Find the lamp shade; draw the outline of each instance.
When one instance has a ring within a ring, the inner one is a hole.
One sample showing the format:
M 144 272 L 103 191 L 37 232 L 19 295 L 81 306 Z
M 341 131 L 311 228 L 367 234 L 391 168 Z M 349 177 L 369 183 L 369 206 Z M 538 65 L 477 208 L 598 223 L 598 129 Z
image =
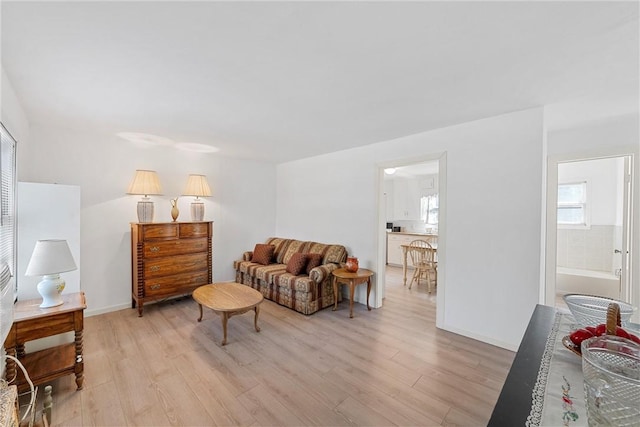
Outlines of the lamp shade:
M 66 240 L 38 240 L 36 244 L 25 273 L 26 276 L 33 276 L 50 275 L 74 270 L 78 269 L 76 265 Z
M 162 190 L 157 173 L 155 171 L 145 170 L 136 170 L 135 175 L 128 188 L 127 194 L 144 195 L 162 195 Z
M 189 175 L 188 181 L 183 195 L 187 196 L 206 197 L 211 196 L 211 191 L 207 181 L 205 175 L 191 174 L 193 175 Z

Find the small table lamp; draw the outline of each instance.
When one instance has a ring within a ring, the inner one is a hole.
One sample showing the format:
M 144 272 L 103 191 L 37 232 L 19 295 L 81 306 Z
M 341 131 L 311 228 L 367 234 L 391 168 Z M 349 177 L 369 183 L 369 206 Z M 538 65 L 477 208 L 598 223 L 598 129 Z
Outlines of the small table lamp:
M 192 221 L 203 221 L 204 217 L 204 204 L 198 197 L 207 197 L 211 196 L 211 191 L 205 176 L 203 175 L 191 174 L 193 175 L 189 175 L 188 181 L 183 195 L 188 196 L 195 196 L 196 198 L 191 204 L 191 217 Z
M 36 244 L 25 273 L 26 276 L 44 276 L 37 286 L 37 290 L 44 299 L 39 308 L 45 308 L 57 306 L 63 304 L 61 293 L 65 286 L 65 281 L 60 277 L 59 273 L 76 270 L 77 268 L 66 240 L 38 240 Z
M 156 172 L 148 170 L 136 170 L 135 176 L 129 186 L 127 194 L 141 195 L 145 196 L 137 203 L 137 209 L 138 221 L 141 223 L 148 223 L 153 222 L 154 210 L 154 203 L 149 199 L 149 195 L 162 195 L 162 189 Z

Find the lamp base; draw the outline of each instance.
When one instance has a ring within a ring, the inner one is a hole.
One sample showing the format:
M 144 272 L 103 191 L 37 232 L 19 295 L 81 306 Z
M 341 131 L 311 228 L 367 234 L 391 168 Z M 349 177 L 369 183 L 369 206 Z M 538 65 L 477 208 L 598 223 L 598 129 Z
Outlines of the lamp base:
M 154 212 L 154 203 L 147 198 L 143 198 L 143 199 L 139 201 L 137 205 L 137 209 L 138 221 L 141 223 L 149 223 L 153 222 Z
M 44 308 L 54 307 L 63 304 L 63 300 L 61 294 L 65 286 L 65 281 L 61 278 L 59 274 L 53 274 L 49 275 L 45 275 L 42 280 L 38 283 L 37 288 L 38 291 L 43 298 L 43 301 L 39 307 Z
M 204 203 L 200 201 L 195 201 L 191 203 L 190 207 L 191 213 L 191 217 L 192 221 L 203 221 L 204 217 Z

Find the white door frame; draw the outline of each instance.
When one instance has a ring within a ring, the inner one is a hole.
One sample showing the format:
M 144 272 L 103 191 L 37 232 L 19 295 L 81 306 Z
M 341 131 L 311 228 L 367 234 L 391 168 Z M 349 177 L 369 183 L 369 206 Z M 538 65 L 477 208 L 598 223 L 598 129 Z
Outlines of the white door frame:
M 377 227 L 375 232 L 378 237 L 377 242 L 377 254 L 376 271 L 380 273 L 375 282 L 375 307 L 381 307 L 386 290 L 385 278 L 386 260 L 385 254 L 387 234 L 385 230 L 386 220 L 386 207 L 384 203 L 384 168 L 394 168 L 432 161 L 438 161 L 438 192 L 439 196 L 438 253 L 438 289 L 436 297 L 436 326 L 441 328 L 444 322 L 444 307 L 446 287 L 446 219 L 447 193 L 446 195 L 447 159 L 446 151 L 427 155 L 377 163 L 377 183 L 378 195 L 377 199 L 378 213 Z
M 547 204 L 545 278 L 545 285 L 541 294 L 541 303 L 551 306 L 555 306 L 556 274 L 557 246 L 557 202 L 558 168 L 559 163 L 617 157 L 624 157 L 630 161 L 625 169 L 625 180 L 628 184 L 629 191 L 625 199 L 626 221 L 623 220 L 626 233 L 628 256 L 623 258 L 623 272 L 626 266 L 626 286 L 623 285 L 622 293 L 632 305 L 637 306 L 640 299 L 639 283 L 634 283 L 634 279 L 639 276 L 634 272 L 638 267 L 637 263 L 634 264 L 632 254 L 638 250 L 637 241 L 633 239 L 636 217 L 638 216 L 632 213 L 637 211 L 638 195 L 638 189 L 634 187 L 632 177 L 638 175 L 638 167 L 633 150 L 605 150 L 600 151 L 568 154 L 549 156 L 547 162 Z M 637 311 L 633 316 L 638 316 Z

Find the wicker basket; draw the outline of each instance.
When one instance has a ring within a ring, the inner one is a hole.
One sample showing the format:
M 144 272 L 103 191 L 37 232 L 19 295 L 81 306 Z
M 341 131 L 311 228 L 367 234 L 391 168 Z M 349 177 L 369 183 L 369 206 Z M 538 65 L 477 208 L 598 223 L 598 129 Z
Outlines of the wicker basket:
M 581 346 L 585 396 L 589 426 L 597 425 L 636 426 L 640 425 L 640 345 L 628 340 L 611 334 L 615 334 L 616 324 L 619 324 L 620 310 L 616 302 L 608 305 L 607 316 L 607 335 L 591 338 L 584 341 Z
M 616 303 L 619 307 L 622 327 L 628 327 L 631 316 L 633 313 L 633 307 L 627 303 L 603 297 L 579 294 L 568 294 L 563 297 L 565 302 L 576 321 L 581 327 L 590 326 L 596 326 L 600 324 L 606 323 L 607 310 L 610 303 Z

